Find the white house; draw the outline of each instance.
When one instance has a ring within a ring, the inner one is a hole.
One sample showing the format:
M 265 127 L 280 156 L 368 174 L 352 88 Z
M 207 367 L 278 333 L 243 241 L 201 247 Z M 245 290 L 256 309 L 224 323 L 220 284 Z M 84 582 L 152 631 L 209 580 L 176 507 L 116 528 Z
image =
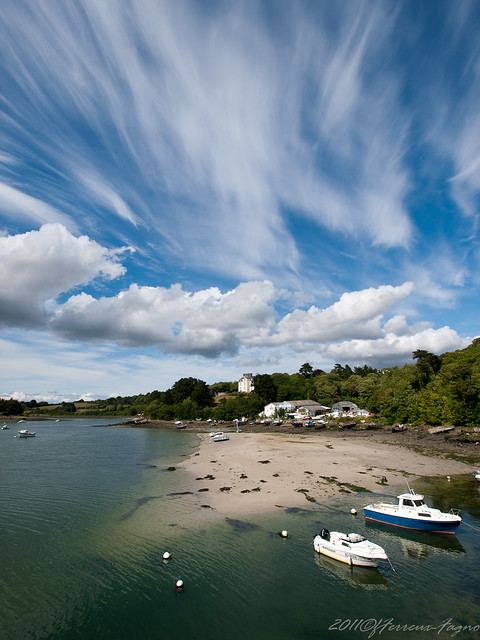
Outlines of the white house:
M 293 414 L 296 418 L 311 417 L 323 414 L 330 409 L 312 400 L 298 400 L 294 401 L 272 402 L 265 406 L 262 415 L 266 417 L 275 417 L 281 414 Z
M 253 373 L 244 373 L 242 377 L 238 383 L 238 392 L 249 393 L 254 390 Z

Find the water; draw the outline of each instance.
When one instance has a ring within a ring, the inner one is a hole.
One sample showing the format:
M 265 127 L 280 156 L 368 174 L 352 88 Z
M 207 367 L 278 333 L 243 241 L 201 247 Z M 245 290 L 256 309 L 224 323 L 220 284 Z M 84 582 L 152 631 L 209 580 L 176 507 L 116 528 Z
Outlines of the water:
M 179 636 L 197 639 L 300 640 L 330 638 L 404 638 L 455 637 L 469 640 L 480 636 L 480 598 L 480 483 L 469 476 L 418 481 L 414 487 L 426 494 L 427 501 L 441 507 L 460 506 L 464 521 L 455 537 L 404 531 L 365 522 L 361 511 L 366 495 L 352 494 L 312 509 L 307 501 L 305 510 L 278 510 L 273 513 L 235 520 L 224 519 L 201 507 L 202 495 L 195 492 L 195 484 L 182 470 L 166 471 L 194 449 L 198 440 L 192 433 L 122 428 L 94 428 L 101 420 L 79 420 L 29 423 L 21 426 L 38 432 L 35 439 L 15 440 L 16 425 L 0 434 L 0 640 L 47 639 L 72 640 L 78 639 L 153 640 Z M 385 563 L 378 570 L 351 568 L 313 553 L 312 538 L 322 528 L 359 532 L 386 548 L 396 572 Z M 395 629 L 390 625 L 423 625 L 423 631 Z M 180 594 L 173 587 L 180 574 L 186 585 Z M 291 536 L 286 541 L 276 533 L 286 528 Z M 173 553 L 171 560 L 163 561 L 162 554 L 167 550 Z M 360 512 L 356 519 L 348 513 L 353 506 Z M 473 629 L 458 630 L 459 625 L 469 625 Z

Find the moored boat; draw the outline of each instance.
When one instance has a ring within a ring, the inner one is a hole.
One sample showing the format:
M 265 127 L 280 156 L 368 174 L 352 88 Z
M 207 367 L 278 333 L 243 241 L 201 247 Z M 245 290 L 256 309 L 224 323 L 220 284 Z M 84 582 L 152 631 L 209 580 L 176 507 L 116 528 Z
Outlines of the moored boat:
M 376 503 L 365 506 L 364 511 L 366 519 L 402 528 L 427 531 L 438 533 L 454 534 L 462 519 L 457 510 L 452 509 L 448 512 L 443 512 L 438 509 L 428 507 L 424 501 L 424 496 L 411 491 L 397 496 L 398 503 Z
M 20 430 L 19 429 L 17 438 L 22 438 L 35 437 L 36 433 L 37 432 L 31 432 L 27 430 Z
M 212 436 L 213 443 L 214 442 L 218 442 L 225 441 L 229 440 L 229 436 L 227 433 L 221 432 L 219 432 Z
M 473 475 L 474 475 L 475 479 L 478 479 L 476 480 L 480 481 L 480 470 L 476 470 Z
M 322 529 L 321 533 L 314 537 L 314 550 L 321 554 L 350 565 L 366 567 L 377 567 L 381 560 L 388 560 L 388 557 L 384 549 L 380 546 L 371 542 L 359 534 L 355 533 L 345 533 L 333 531 L 331 532 L 326 529 Z

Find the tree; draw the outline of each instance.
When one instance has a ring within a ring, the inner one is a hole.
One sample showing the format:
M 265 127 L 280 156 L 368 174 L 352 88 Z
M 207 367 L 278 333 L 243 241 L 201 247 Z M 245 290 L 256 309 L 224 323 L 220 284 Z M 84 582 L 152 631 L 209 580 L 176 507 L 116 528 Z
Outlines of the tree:
M 257 395 L 263 402 L 265 404 L 276 401 L 277 397 L 277 388 L 273 379 L 271 375 L 267 374 L 258 374 L 254 376 L 254 388 Z
M 12 398 L 8 400 L 4 399 L 0 399 L 0 414 L 12 416 L 10 415 L 22 415 L 24 410 L 22 404 L 18 401 Z
M 199 407 L 203 407 L 211 405 L 212 403 L 213 394 L 206 383 L 204 381 L 191 377 L 186 378 L 182 378 L 175 382 L 171 389 L 172 397 L 173 402 L 169 402 L 169 404 L 181 404 L 184 400 L 191 399 L 197 403 Z
M 436 355 L 425 350 L 417 350 L 412 353 L 413 357 L 416 361 L 416 365 L 418 373 L 418 379 L 420 390 L 421 390 L 423 386 L 427 385 L 431 378 L 433 376 L 439 371 L 441 364 L 440 358 Z
M 341 366 L 343 365 L 336 363 L 332 371 L 336 373 L 337 374 L 339 378 L 344 380 L 348 378 L 353 372 L 351 368 L 348 364 L 344 366 Z
M 313 375 L 313 367 L 307 362 L 301 366 L 299 370 L 299 374 L 306 378 L 311 378 Z

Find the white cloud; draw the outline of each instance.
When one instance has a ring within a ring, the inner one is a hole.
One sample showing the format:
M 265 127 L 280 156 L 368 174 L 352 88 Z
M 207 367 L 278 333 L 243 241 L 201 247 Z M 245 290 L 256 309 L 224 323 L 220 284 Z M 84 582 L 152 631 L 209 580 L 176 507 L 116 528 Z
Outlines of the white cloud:
M 101 205 L 109 207 L 113 211 L 120 217 L 135 225 L 139 224 L 137 218 L 128 205 L 117 192 L 102 179 L 91 174 L 78 172 L 79 179 L 83 184 Z
M 49 222 L 62 224 L 74 232 L 77 228 L 76 224 L 66 215 L 48 204 L 17 189 L 5 183 L 0 182 L 0 211 L 3 215 L 16 221 L 21 220 L 25 220 L 30 223 L 41 224 Z
M 399 99 L 402 85 L 388 55 L 399 15 L 378 3 L 345 8 L 339 4 L 332 24 L 327 5 L 282 4 L 274 26 L 253 3 L 221 3 L 203 12 L 197 2 L 165 3 L 147 0 L 141 3 L 125 2 L 114 10 L 106 2 L 86 2 L 67 6 L 31 5 L 28 15 L 12 6 L 5 17 L 5 40 L 15 52 L 7 61 L 38 122 L 50 124 L 62 116 L 63 129 L 49 136 L 48 154 L 57 158 L 71 181 L 80 158 L 91 193 L 123 219 L 138 224 L 139 211 L 132 212 L 127 175 L 141 176 L 142 192 L 151 194 L 142 204 L 142 223 L 154 231 L 153 244 L 166 239 L 165 250 L 207 270 L 220 271 L 236 280 L 267 278 L 293 285 L 302 259 L 294 232 L 285 213 L 286 208 L 328 230 L 335 231 L 359 241 L 384 246 L 408 246 L 413 230 L 404 202 L 410 187 L 403 140 L 410 124 Z M 89 151 L 70 126 L 78 121 L 87 123 L 108 159 L 103 167 L 96 146 Z M 17 115 L 20 123 L 32 114 L 28 112 Z
M 60 224 L 47 224 L 38 231 L 0 238 L 0 248 L 3 258 L 0 286 L 2 320 L 5 326 L 37 328 L 73 342 L 83 341 L 87 344 L 117 345 L 136 349 L 153 346 L 166 354 L 196 355 L 211 358 L 239 355 L 239 362 L 253 362 L 259 358 L 267 365 L 282 358 L 271 349 L 283 345 L 292 352 L 301 353 L 311 349 L 323 354 L 335 355 L 352 348 L 352 358 L 364 353 L 370 358 L 380 358 L 390 345 L 395 357 L 412 351 L 411 346 L 437 350 L 446 344 L 457 346 L 462 341 L 454 331 L 446 327 L 436 330 L 421 322 L 409 326 L 404 316 L 390 316 L 392 309 L 411 296 L 414 289 L 412 281 L 396 286 L 386 285 L 342 294 L 337 302 L 324 309 L 313 305 L 307 310 L 298 308 L 279 316 L 278 307 L 295 304 L 296 297 L 276 288 L 270 281 L 247 281 L 224 293 L 217 286 L 191 292 L 176 283 L 168 288 L 133 285 L 115 295 L 98 297 L 83 290 L 62 302 L 58 298 L 76 287 L 92 284 L 97 278 L 110 279 L 117 278 L 126 272 L 118 259 L 123 250 L 108 250 L 85 236 L 74 237 Z
M 132 346 L 156 345 L 168 352 L 193 353 L 215 357 L 222 353 L 233 353 L 237 351 L 239 343 L 257 331 L 257 327 L 269 327 L 273 322 L 273 310 L 272 303 L 275 297 L 275 291 L 271 282 L 251 282 L 241 284 L 233 290 L 223 294 L 215 287 L 193 293 L 185 292 L 178 283 L 167 289 L 162 287 L 142 287 L 134 285 L 114 297 L 96 299 L 83 293 L 72 297 L 59 307 L 50 325 L 54 331 L 65 337 L 98 341 L 113 341 Z
M 448 327 L 443 327 L 439 329 L 424 328 L 414 333 L 399 335 L 392 333 L 388 333 L 380 338 L 373 340 L 351 340 L 329 345 L 324 349 L 319 350 L 323 357 L 333 361 L 353 365 L 369 364 L 379 368 L 396 365 L 401 366 L 412 360 L 412 353 L 418 349 L 424 349 L 433 353 L 439 354 L 449 351 L 466 348 L 473 338 L 461 338 L 455 331 Z
M 261 336 L 252 339 L 253 344 L 271 344 L 275 345 L 299 342 L 309 343 L 310 342 L 321 343 L 333 341 L 348 337 L 366 339 L 382 336 L 381 322 L 382 315 L 389 311 L 395 303 L 410 295 L 414 287 L 413 283 L 407 282 L 400 286 L 395 287 L 388 285 L 342 294 L 339 301 L 324 310 L 314 306 L 306 311 L 298 309 L 288 314 L 278 322 L 275 335 L 265 337 Z
M 45 302 L 79 285 L 84 285 L 99 277 L 110 279 L 117 278 L 125 272 L 125 268 L 117 260 L 123 250 L 110 251 L 85 236 L 75 237 L 61 224 L 45 224 L 39 230 L 16 235 L 0 237 L 0 254 L 2 258 L 2 268 L 0 274 L 0 320 L 7 324 L 26 323 L 41 324 L 46 312 Z

